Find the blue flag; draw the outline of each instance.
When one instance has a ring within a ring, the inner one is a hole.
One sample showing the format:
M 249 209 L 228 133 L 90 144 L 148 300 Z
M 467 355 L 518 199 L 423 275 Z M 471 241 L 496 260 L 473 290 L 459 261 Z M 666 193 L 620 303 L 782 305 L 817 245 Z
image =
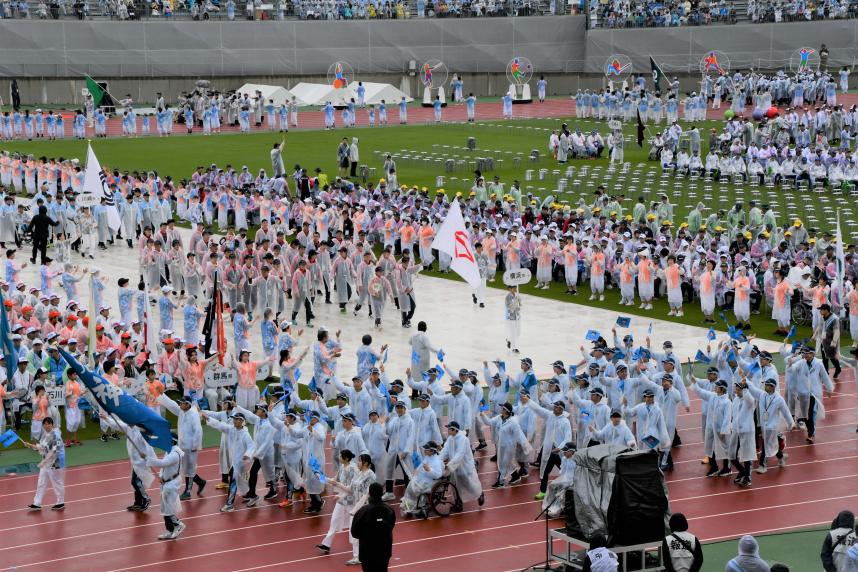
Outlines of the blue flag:
M 316 381 L 314 376 L 310 381 L 308 385 L 308 389 L 309 389 L 311 393 L 315 393 L 317 389 L 317 386 Z
M 375 355 L 371 353 L 369 357 L 370 363 L 370 365 L 375 365 L 378 359 Z
M 311 454 L 309 457 L 308 464 L 312 472 L 317 473 L 321 473 L 321 466 L 320 462 L 316 459 L 314 455 Z
M 437 357 L 439 361 L 443 362 L 444 360 L 445 354 L 443 350 L 444 349 L 439 349 L 437 353 Z
M 264 397 L 263 398 L 267 396 L 269 389 L 270 388 L 266 385 L 262 392 L 261 391 L 260 397 Z
M 695 356 L 695 361 L 702 363 L 708 364 L 711 363 L 711 358 L 710 358 L 704 353 L 700 350 L 698 350 Z
M 638 361 L 641 357 L 641 352 L 642 348 L 635 348 L 632 353 L 632 358 L 634 361 Z
M 17 360 L 12 357 L 17 355 L 12 342 L 10 326 L 4 303 L 4 297 L 0 289 L 0 350 L 6 357 L 7 379 L 12 380 L 17 367 Z
M 0 436 L 0 442 L 4 448 L 8 448 L 18 440 L 20 439 L 18 435 L 11 429 L 9 429 Z
M 445 372 L 445 371 L 442 365 L 440 364 L 439 363 L 437 367 L 436 365 L 437 374 L 436 379 L 440 381 L 444 376 Z
M 300 379 L 301 375 L 301 372 L 300 368 L 296 368 L 294 374 L 294 375 L 296 382 Z
M 617 360 L 620 360 L 624 359 L 626 354 L 621 349 L 617 348 L 614 355 Z
M 489 410 L 489 406 L 486 404 L 484 400 L 481 400 L 479 409 L 482 413 L 482 411 L 487 411 Z
M 751 374 L 758 372 L 761 368 L 760 364 L 756 361 L 755 361 L 748 367 L 748 372 Z
M 737 358 L 735 352 L 731 349 L 727 354 L 726 359 L 728 362 L 731 361 L 737 361 Z
M 629 317 L 619 316 L 617 319 L 616 324 L 618 327 L 627 328 L 630 326 L 631 318 Z
M 419 354 L 415 351 L 412 351 L 411 361 L 416 364 L 420 362 L 420 358 Z
M 788 340 L 795 336 L 796 330 L 796 329 L 795 325 L 791 325 L 790 329 L 786 337 L 787 341 Z
M 652 320 L 649 324 L 647 332 L 648 335 L 652 334 L 653 330 L 653 323 Z
M 747 341 L 747 337 L 744 334 L 743 330 L 740 328 L 732 326 L 728 326 L 728 334 L 730 338 L 742 342 Z
M 498 363 L 498 367 L 499 371 L 506 371 L 506 366 L 504 361 L 499 361 Z
M 60 348 L 60 353 L 69 365 L 78 375 L 83 383 L 90 391 L 99 405 L 106 413 L 114 415 L 128 425 L 140 428 L 143 435 L 150 444 L 166 452 L 170 451 L 172 447 L 172 436 L 169 422 L 117 386 L 112 384 L 102 377 L 92 372 L 79 363 L 71 354 Z
M 710 328 L 707 334 L 707 338 L 709 341 L 713 341 L 716 339 L 717 335 L 714 329 L 714 327 L 710 327 Z
M 412 463 L 415 468 L 420 466 L 422 459 L 418 452 L 414 451 L 416 452 L 413 452 L 411 457 Z
M 385 349 L 382 359 L 382 363 L 387 363 L 388 357 L 388 351 L 389 350 Z
M 601 334 L 596 330 L 589 330 L 586 332 L 585 339 L 588 341 L 597 341 L 601 336 Z

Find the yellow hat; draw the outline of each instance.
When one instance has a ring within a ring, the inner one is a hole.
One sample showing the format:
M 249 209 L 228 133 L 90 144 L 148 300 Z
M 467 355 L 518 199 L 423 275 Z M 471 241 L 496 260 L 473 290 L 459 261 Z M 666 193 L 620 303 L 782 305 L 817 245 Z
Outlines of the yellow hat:
M 786 231 L 784 234 L 784 236 L 792 236 L 792 232 L 790 231 Z
M 633 219 L 632 215 L 628 214 L 623 218 L 627 221 L 632 221 Z
M 816 239 L 814 238 L 810 238 L 808 241 L 809 244 L 814 244 L 816 243 Z
M 476 196 L 476 193 L 473 191 L 472 190 L 469 194 L 469 196 Z
M 707 225 L 704 223 L 705 224 L 701 224 L 700 229 L 701 230 L 705 230 L 707 229 Z
M 531 200 L 530 203 L 530 205 L 535 206 L 538 204 L 536 200 Z
M 457 192 L 455 196 L 458 197 L 462 197 L 462 193 L 461 192 Z
M 425 192 L 428 191 L 428 187 L 424 186 L 420 189 Z
M 593 211 L 594 213 L 601 212 L 601 208 L 597 207 L 593 209 Z
M 794 225 L 796 228 L 801 227 L 802 223 L 803 222 L 799 219 L 795 219 Z
M 752 233 L 748 231 L 747 231 L 742 235 L 747 239 L 751 239 L 752 237 Z
M 656 215 L 652 213 L 651 213 L 646 216 L 647 220 L 654 220 L 656 219 Z
M 380 178 L 382 179 L 379 179 L 379 184 L 386 184 L 386 182 L 384 178 Z
M 764 237 L 767 238 L 770 236 L 770 233 L 767 231 L 763 231 L 760 235 Z
M 668 220 L 666 220 L 662 222 L 663 227 L 664 226 L 672 226 L 672 222 Z
M 490 198 L 494 199 L 498 197 L 497 196 L 496 193 L 491 193 Z
M 714 228 L 714 230 L 717 232 L 721 232 L 725 229 L 719 225 Z
M 687 228 L 689 226 L 687 222 L 683 222 L 680 224 L 680 228 Z
M 443 188 L 439 188 L 438 190 L 437 188 L 436 194 L 444 194 L 445 192 Z
M 404 184 L 403 183 L 400 187 L 400 190 L 406 191 L 408 190 L 408 186 Z
M 610 211 L 610 216 L 616 216 L 618 214 L 617 211 Z

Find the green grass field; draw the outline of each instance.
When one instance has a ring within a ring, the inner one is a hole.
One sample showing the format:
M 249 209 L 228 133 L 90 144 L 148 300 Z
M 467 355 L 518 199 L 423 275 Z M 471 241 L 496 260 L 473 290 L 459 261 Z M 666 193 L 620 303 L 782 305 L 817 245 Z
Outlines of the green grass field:
M 553 194 L 557 201 L 576 206 L 581 198 L 589 203 L 596 186 L 603 183 L 611 194 L 625 193 L 624 207 L 630 212 L 638 195 L 652 202 L 663 189 L 675 205 L 676 225 L 687 217 L 687 212 L 700 200 L 713 209 L 729 209 L 736 200 L 770 202 L 781 223 L 798 216 L 810 227 L 833 229 L 836 208 L 841 207 L 846 241 L 858 239 L 858 223 L 853 215 L 856 200 L 831 194 L 799 193 L 791 190 L 689 181 L 685 179 L 662 178 L 659 166 L 646 160 L 647 149 L 639 149 L 633 140 L 635 127 L 627 127 L 625 161 L 632 163 L 629 173 L 609 169 L 607 159 L 572 161 L 575 172 L 563 193 L 555 193 L 559 183 L 552 172 L 558 168 L 562 177 L 566 170 L 546 156 L 549 131 L 559 127 L 564 118 L 491 121 L 474 124 L 415 125 L 349 129 L 295 131 L 289 134 L 284 155 L 287 170 L 297 163 L 311 170 L 319 166 L 332 180 L 336 173 L 336 147 L 342 137 L 359 137 L 362 162 L 380 173 L 385 152 L 395 153 L 400 183 L 436 189 L 436 176 L 445 176 L 443 187 L 448 194 L 470 191 L 473 167 L 470 161 L 483 156 L 494 156 L 496 169 L 483 173 L 489 178 L 498 175 L 507 186 L 516 178 L 522 182 L 523 189 L 542 199 Z M 102 165 L 129 171 L 156 171 L 163 177 L 168 175 L 177 180 L 190 176 L 196 166 L 232 164 L 237 170 L 246 164 L 253 173 L 271 166 L 267 155 L 273 142 L 280 140 L 281 134 L 263 132 L 247 135 L 233 134 L 94 140 L 93 145 Z M 0 148 L 49 157 L 86 157 L 86 142 L 67 140 L 51 142 L 0 142 Z M 666 301 L 657 301 L 651 313 L 619 305 L 617 293 L 609 292 L 606 301 L 598 303 L 599 307 L 617 309 L 618 313 L 667 317 Z M 589 290 L 584 286 L 576 298 L 563 293 L 564 287 L 555 283 L 550 290 L 536 290 L 525 285 L 524 293 L 588 304 Z M 768 317 L 771 312 L 765 308 L 751 322 L 758 337 L 770 337 L 775 325 Z M 691 305 L 683 318 L 668 318 L 698 326 L 703 319 L 697 305 Z M 567 119 L 571 127 L 607 129 L 604 122 Z M 449 174 L 443 168 L 448 157 L 462 162 L 460 168 Z M 477 149 L 474 153 L 464 149 L 469 137 L 476 137 Z M 698 124 L 704 137 L 707 130 L 718 125 L 718 121 Z M 528 159 L 531 150 L 539 150 L 539 160 L 534 162 Z M 549 170 L 544 181 L 538 178 L 539 169 Z M 799 337 L 810 335 L 807 328 L 799 330 Z M 532 180 L 526 180 L 526 170 L 533 170 Z

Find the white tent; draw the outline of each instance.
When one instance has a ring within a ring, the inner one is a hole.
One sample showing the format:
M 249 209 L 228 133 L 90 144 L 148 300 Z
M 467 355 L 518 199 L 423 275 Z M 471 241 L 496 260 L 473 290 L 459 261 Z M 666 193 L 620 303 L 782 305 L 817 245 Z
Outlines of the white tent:
M 403 96 L 406 96 L 406 102 L 414 101 L 411 97 L 407 97 L 405 93 L 390 84 L 385 83 L 363 82 L 365 90 L 365 100 L 367 104 L 371 104 L 378 105 L 383 99 L 388 106 L 399 102 Z M 358 81 L 354 81 L 349 84 L 348 88 L 351 92 L 356 93 L 358 85 Z
M 273 101 L 274 106 L 278 106 L 283 103 L 291 101 L 293 93 L 281 86 L 266 85 L 258 84 L 244 84 L 236 91 L 241 94 L 247 94 L 252 98 L 257 91 L 262 92 L 263 100 L 267 103 L 269 99 Z
M 309 83 L 301 82 L 294 86 L 291 91 L 303 104 L 308 105 L 320 106 L 324 105 L 329 101 L 335 106 L 340 107 L 346 105 L 350 98 L 356 97 L 352 91 L 346 88 L 335 88 L 328 84 Z

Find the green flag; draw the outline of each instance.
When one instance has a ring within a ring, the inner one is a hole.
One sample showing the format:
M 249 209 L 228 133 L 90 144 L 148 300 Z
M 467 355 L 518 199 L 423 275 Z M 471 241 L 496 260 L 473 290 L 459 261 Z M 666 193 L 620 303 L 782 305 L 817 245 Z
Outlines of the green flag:
M 651 70 L 654 87 L 657 92 L 661 91 L 660 90 L 660 83 L 664 74 L 660 67 L 650 55 Z
M 93 97 L 94 105 L 97 108 L 100 104 L 105 93 L 105 90 L 93 79 L 87 75 L 86 80 L 87 88 Z

